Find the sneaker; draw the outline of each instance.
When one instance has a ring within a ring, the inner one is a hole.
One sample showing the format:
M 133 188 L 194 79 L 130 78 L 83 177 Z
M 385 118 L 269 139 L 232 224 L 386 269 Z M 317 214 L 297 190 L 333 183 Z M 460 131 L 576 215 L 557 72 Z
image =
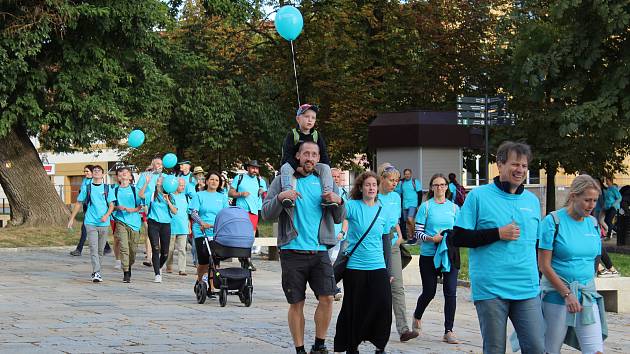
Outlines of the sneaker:
M 414 318 L 412 320 L 412 331 L 419 334 L 421 333 L 421 321 Z
M 115 269 L 120 270 L 122 269 L 122 265 L 121 260 L 116 260 L 115 265 Z
M 257 269 L 250 260 L 249 263 L 249 270 L 254 271 L 258 270 Z
M 123 282 L 126 283 L 130 283 L 131 273 L 130 271 L 126 271 L 124 272 L 123 273 Z
M 113 252 L 111 248 L 106 248 L 103 253 L 105 254 L 103 255 L 108 255 L 112 253 Z
M 418 332 L 407 330 L 400 335 L 400 341 L 402 342 L 406 342 L 419 336 L 419 332 Z
M 447 331 L 444 335 L 443 337 L 443 341 L 449 344 L 458 344 L 460 343 L 457 338 L 455 334 L 451 331 Z
M 101 277 L 100 273 L 97 272 L 92 274 L 92 282 L 96 283 L 101 282 L 103 281 L 102 276 Z
M 339 301 L 343 298 L 343 294 L 340 288 L 338 286 L 335 291 L 334 297 L 334 301 Z
M 312 346 L 310 351 L 309 354 L 327 354 L 329 353 L 328 349 L 324 346 L 318 347 L 320 348 L 315 348 L 315 346 Z
M 177 273 L 181 276 L 187 276 L 187 273 L 184 271 L 180 271 Z
M 158 275 L 155 275 L 154 282 L 155 283 L 162 283 L 162 278 L 160 274 L 156 274 Z
M 204 274 L 202 278 L 203 281 L 205 282 L 208 289 L 211 287 L 209 287 L 208 278 L 208 274 Z
M 597 277 L 604 278 L 620 277 L 620 273 L 615 269 L 611 270 L 607 269 L 604 269 L 597 272 Z
M 286 198 L 287 199 L 283 199 L 281 203 L 284 208 L 291 208 L 295 206 L 294 202 L 290 199 Z
M 148 267 L 152 267 L 152 263 L 149 261 L 143 261 L 143 265 L 147 266 Z
M 71 257 L 72 256 L 81 256 L 82 252 L 76 249 L 70 252 Z

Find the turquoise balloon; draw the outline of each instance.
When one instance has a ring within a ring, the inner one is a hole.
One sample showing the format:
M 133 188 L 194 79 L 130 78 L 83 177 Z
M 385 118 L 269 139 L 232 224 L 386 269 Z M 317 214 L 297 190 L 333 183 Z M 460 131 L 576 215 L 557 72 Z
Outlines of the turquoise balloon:
M 176 191 L 178 187 L 178 180 L 175 176 L 171 175 L 166 175 L 163 180 L 162 185 L 164 192 L 168 193 L 172 193 Z
M 140 130 L 132 130 L 128 137 L 128 145 L 134 148 L 137 148 L 142 145 L 145 139 L 145 134 Z
M 294 7 L 289 5 L 285 5 L 278 10 L 274 20 L 276 29 L 279 34 L 285 39 L 291 41 L 296 39 L 300 34 L 302 30 L 303 26 L 303 18 L 299 10 Z
M 163 156 L 163 166 L 166 168 L 172 168 L 177 164 L 178 160 L 176 155 L 172 153 L 168 153 Z

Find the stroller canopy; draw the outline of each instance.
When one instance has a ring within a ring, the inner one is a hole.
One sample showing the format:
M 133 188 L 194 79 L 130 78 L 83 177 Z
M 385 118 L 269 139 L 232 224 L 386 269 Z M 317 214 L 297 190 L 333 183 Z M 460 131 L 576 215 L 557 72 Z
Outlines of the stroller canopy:
M 248 215 L 248 212 L 241 208 L 237 207 L 229 207 L 224 209 L 223 209 L 217 214 L 214 226 L 214 241 L 219 244 L 226 247 L 251 248 L 254 242 L 254 232 L 253 227 Z

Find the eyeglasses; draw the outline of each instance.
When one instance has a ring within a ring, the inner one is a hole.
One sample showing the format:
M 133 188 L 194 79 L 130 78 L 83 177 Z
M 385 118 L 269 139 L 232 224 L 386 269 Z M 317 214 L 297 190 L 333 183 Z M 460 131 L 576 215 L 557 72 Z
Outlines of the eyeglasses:
M 444 188 L 448 185 L 443 183 L 441 184 L 433 184 L 432 187 L 439 188 L 437 187 Z

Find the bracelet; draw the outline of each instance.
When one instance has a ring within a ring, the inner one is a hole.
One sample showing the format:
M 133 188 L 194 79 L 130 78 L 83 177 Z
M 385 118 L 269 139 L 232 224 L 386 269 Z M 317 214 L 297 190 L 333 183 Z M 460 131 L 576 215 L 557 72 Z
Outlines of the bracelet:
M 346 234 L 347 233 L 343 230 L 342 230 L 338 233 L 341 233 L 344 237 Z
M 571 293 L 570 291 L 566 293 L 561 296 L 566 299 Z

